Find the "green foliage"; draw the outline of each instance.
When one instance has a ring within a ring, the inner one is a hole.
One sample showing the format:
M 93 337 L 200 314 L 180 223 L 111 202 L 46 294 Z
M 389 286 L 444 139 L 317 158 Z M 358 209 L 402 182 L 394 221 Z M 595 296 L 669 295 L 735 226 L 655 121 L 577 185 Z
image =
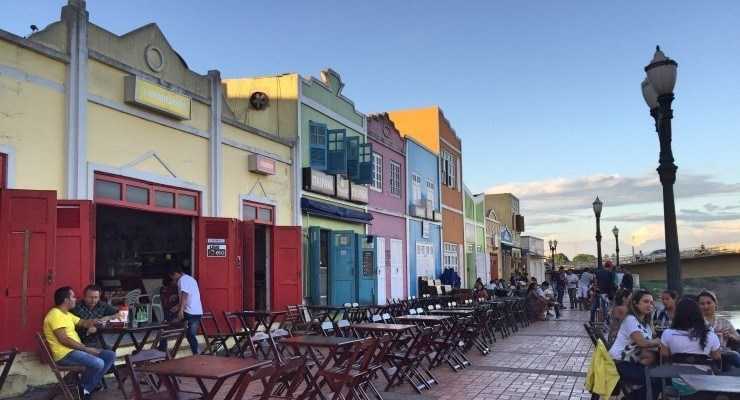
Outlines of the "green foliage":
M 585 264 L 594 263 L 597 261 L 597 257 L 593 255 L 587 254 L 579 254 L 574 257 L 573 262 L 577 264 Z
M 565 254 L 561 253 L 557 253 L 556 255 L 555 253 L 555 261 L 556 265 L 560 265 L 569 263 L 569 259 L 568 258 Z

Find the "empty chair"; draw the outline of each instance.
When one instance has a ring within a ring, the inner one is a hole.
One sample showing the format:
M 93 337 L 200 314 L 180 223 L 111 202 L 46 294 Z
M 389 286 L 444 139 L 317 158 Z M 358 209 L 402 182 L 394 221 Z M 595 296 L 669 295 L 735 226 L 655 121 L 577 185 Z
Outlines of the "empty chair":
M 332 321 L 325 321 L 320 324 L 321 333 L 325 336 L 333 336 L 335 333 L 335 329 L 334 325 Z
M 170 394 L 167 390 L 159 391 L 161 383 L 157 378 L 149 374 L 139 372 L 139 368 L 144 365 L 163 361 L 168 359 L 168 354 L 155 350 L 146 350 L 139 353 L 125 356 L 126 362 L 123 370 L 130 378 L 132 390 L 132 398 L 136 400 L 164 400 L 170 398 Z M 177 379 L 172 381 L 177 393 L 177 400 L 191 400 L 202 398 L 202 394 L 200 393 L 182 391 L 179 387 Z M 148 387 L 148 390 L 142 390 L 142 382 Z M 124 398 L 128 398 L 122 386 L 121 390 L 124 394 Z
M 168 354 L 170 358 L 175 358 L 178 352 L 182 342 L 185 337 L 186 328 L 182 327 L 183 328 L 162 329 L 158 331 L 151 347 L 153 349 L 157 349 Z M 171 340 L 173 340 L 171 349 L 169 344 Z
M 227 331 L 222 330 L 218 322 L 211 312 L 206 312 L 202 315 L 200 327 L 205 341 L 205 347 L 201 354 L 214 355 L 221 353 L 227 356 L 231 354 L 227 341 L 231 338 L 231 334 Z
M 158 294 L 152 296 L 151 303 L 151 309 L 153 314 L 157 319 L 158 322 L 164 322 L 165 320 L 164 316 L 164 312 L 161 300 L 161 296 Z
M 8 351 L 4 351 L 0 352 L 0 367 L 2 367 L 0 374 L 0 393 L 2 390 L 3 386 L 18 352 L 15 348 Z
M 344 319 L 337 321 L 336 327 L 337 326 L 336 332 L 337 336 L 348 337 L 354 337 L 356 336 L 353 329 L 351 327 L 350 321 L 346 320 L 347 319 Z

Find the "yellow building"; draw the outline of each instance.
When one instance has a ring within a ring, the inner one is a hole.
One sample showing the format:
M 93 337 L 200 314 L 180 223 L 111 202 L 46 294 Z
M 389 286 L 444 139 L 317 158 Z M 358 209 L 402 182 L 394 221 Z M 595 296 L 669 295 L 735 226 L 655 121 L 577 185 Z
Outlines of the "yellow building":
M 34 336 L 57 288 L 68 284 L 76 291 L 93 282 L 103 286 L 104 296 L 116 297 L 137 288 L 152 298 L 160 287 L 166 268 L 177 265 L 198 278 L 205 308 L 220 316 L 222 311 L 247 307 L 278 308 L 301 302 L 301 229 L 301 217 L 295 194 L 301 166 L 296 163 L 297 118 L 285 120 L 278 115 L 291 106 L 270 101 L 269 91 L 250 86 L 231 96 L 216 69 L 204 75 L 191 70 L 154 23 L 119 36 L 89 22 L 84 0 L 70 0 L 59 20 L 25 38 L 0 30 L 0 252 L 0 278 L 8 295 L 0 299 L 0 324 L 17 328 L 0 330 L 0 349 L 18 347 L 25 351 L 38 349 Z M 9 382 L 9 393 L 17 393 L 29 385 L 46 383 L 50 376 L 29 372 L 35 356 L 22 356 Z M 151 320 L 163 319 L 155 308 Z

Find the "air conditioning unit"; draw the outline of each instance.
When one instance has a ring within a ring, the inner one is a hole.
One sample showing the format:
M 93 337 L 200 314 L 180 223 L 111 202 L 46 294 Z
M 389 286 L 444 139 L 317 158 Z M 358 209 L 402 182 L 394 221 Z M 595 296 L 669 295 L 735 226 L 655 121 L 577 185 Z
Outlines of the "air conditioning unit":
M 439 211 L 435 211 L 437 210 L 433 211 L 433 220 L 438 222 L 442 221 L 442 213 Z

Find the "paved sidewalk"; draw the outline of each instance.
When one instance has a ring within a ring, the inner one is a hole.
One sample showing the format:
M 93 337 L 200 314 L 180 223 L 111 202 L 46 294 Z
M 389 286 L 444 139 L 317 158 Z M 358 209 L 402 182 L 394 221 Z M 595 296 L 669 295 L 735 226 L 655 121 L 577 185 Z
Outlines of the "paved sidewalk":
M 484 357 L 477 350 L 470 350 L 469 357 L 473 365 L 459 372 L 454 372 L 445 365 L 432 371 L 441 383 L 431 391 L 419 396 L 406 384 L 382 395 L 386 400 L 407 399 L 427 400 L 431 399 L 448 400 L 458 399 L 475 400 L 515 400 L 590 399 L 590 394 L 584 390 L 583 385 L 593 347 L 583 328 L 583 323 L 588 320 L 588 312 L 564 310 L 560 320 L 536 322 L 503 340 L 499 336 L 489 355 Z M 94 393 L 93 400 L 118 400 L 123 398 L 115 383 L 111 382 L 109 391 Z M 46 398 L 47 391 L 38 389 L 26 395 L 23 399 Z M 252 395 L 259 391 L 259 384 L 249 386 L 248 395 Z M 381 378 L 377 387 L 383 389 L 385 381 Z

